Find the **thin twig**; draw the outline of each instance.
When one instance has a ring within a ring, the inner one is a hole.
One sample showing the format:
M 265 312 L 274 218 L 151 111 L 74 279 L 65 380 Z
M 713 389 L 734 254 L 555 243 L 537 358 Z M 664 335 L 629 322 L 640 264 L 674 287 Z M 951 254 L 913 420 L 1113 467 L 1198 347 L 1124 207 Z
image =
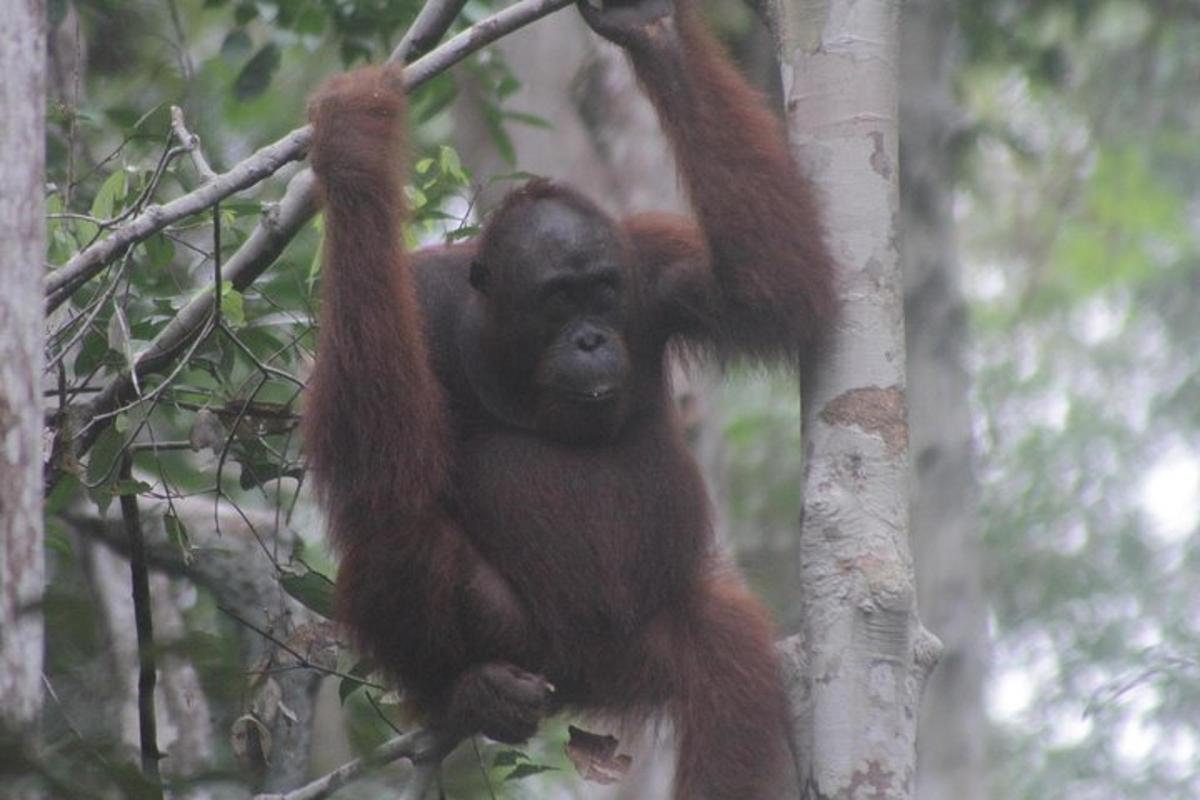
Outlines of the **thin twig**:
M 80 317 L 75 317 L 58 330 L 64 331 L 74 325 L 76 329 L 66 344 L 61 345 L 57 353 L 49 358 L 46 368 L 46 372 L 59 366 L 67 355 L 72 352 L 76 344 L 91 331 L 92 324 L 103 309 L 108 300 L 113 296 L 121 284 L 121 280 L 130 260 L 126 256 L 121 262 L 110 284 Z M 55 331 L 51 338 L 58 336 L 59 331 Z M 75 325 L 81 318 L 81 324 Z
M 178 106 L 171 106 L 170 111 L 172 123 L 172 130 L 176 138 L 189 154 L 197 172 L 206 183 L 217 178 L 217 173 L 212 169 L 204 155 L 201 147 L 199 137 L 188 129 L 185 124 L 182 109 Z
M 472 748 L 480 774 L 486 786 L 490 800 L 497 800 L 494 788 L 480 749 L 477 735 L 471 738 Z
M 466 0 L 428 0 L 423 6 L 416 19 L 406 32 L 387 60 L 392 63 L 406 63 L 429 52 L 438 42 L 466 4 Z
M 154 693 L 156 681 L 156 668 L 149 582 L 145 545 L 136 495 L 128 485 L 121 487 L 120 505 L 128 543 L 139 662 L 138 697 L 138 709 L 142 772 L 152 786 L 149 790 L 156 799 L 163 797 L 158 761 L 161 756 L 157 746 L 156 719 Z M 132 481 L 132 455 L 127 452 L 121 458 L 120 477 L 122 481 Z
M 109 759 L 97 748 L 94 738 L 85 737 L 74 723 L 47 675 L 42 673 L 42 682 L 48 694 L 67 728 L 79 745 L 101 765 L 107 771 L 111 773 L 116 769 Z
M 378 747 L 367 756 L 347 763 L 302 787 L 286 793 L 256 795 L 253 800 L 323 800 L 345 785 L 360 777 L 369 770 L 406 757 L 414 761 L 415 765 L 414 773 L 400 796 L 401 800 L 420 800 L 436 773 L 437 765 L 443 757 L 453 749 L 457 742 L 447 740 L 430 731 L 420 730 L 398 736 Z
M 187 45 L 187 40 L 180 15 L 175 0 L 168 0 L 167 4 L 170 14 L 171 21 L 176 35 L 176 46 L 180 61 L 181 70 L 186 83 L 190 83 L 194 79 L 195 69 Z
M 311 137 L 311 130 L 306 127 L 290 133 L 281 139 L 261 149 L 241 163 L 191 192 L 162 205 L 151 205 L 104 238 L 83 249 L 62 266 L 50 273 L 47 279 L 47 313 L 54 310 L 97 272 L 132 246 L 148 238 L 169 225 L 204 210 L 216 202 L 260 182 L 288 163 L 303 157 Z
M 428 792 L 429 788 L 438 777 L 442 758 L 450 751 L 442 756 L 415 764 L 413 772 L 397 800 L 423 800 Z
M 239 624 L 249 629 L 281 649 L 296 659 L 298 667 L 313 670 L 321 674 L 346 680 L 350 680 L 361 685 L 384 692 L 388 688 L 364 679 L 335 669 L 324 667 L 315 663 L 282 640 L 246 619 L 225 605 L 218 605 L 218 610 L 232 619 Z
M 220 203 L 218 202 L 213 205 L 212 211 L 213 225 L 213 290 L 214 294 L 213 311 L 214 327 L 219 330 L 224 328 L 222 320 L 223 283 L 222 268 L 221 237 Z

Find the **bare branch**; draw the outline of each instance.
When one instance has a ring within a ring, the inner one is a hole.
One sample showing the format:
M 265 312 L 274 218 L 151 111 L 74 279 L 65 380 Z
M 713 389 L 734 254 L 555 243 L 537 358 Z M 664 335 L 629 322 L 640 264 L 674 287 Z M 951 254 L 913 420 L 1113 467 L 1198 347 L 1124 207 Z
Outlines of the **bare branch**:
M 208 163 L 201 149 L 199 137 L 186 128 L 182 109 L 178 106 L 171 106 L 172 131 L 179 142 L 189 153 L 196 169 L 201 178 L 206 182 L 215 180 L 218 176 Z
M 440 760 L 445 754 L 437 758 L 426 761 L 421 761 L 414 764 L 414 771 L 397 800 L 422 800 L 427 793 L 437 776 Z
M 429 54 L 412 63 L 405 71 L 406 81 L 409 91 L 447 69 L 488 44 L 546 15 L 572 4 L 574 0 L 521 0 L 461 32 Z
M 161 756 L 157 746 L 155 702 L 154 695 L 157 674 L 148 571 L 144 538 L 136 494 L 127 486 L 121 488 L 120 505 L 130 552 L 131 578 L 139 661 L 138 708 L 142 772 L 153 788 L 148 789 L 151 797 L 162 798 L 162 787 L 158 761 Z M 127 452 L 121 458 L 120 477 L 125 481 L 132 481 L 132 456 Z
M 314 671 L 324 675 L 350 681 L 382 691 L 386 688 L 363 678 L 318 664 L 284 641 L 246 619 L 230 608 L 223 605 L 218 604 L 217 608 L 236 622 L 257 634 L 294 658 L 298 667 Z
M 438 43 L 462 10 L 467 0 L 427 0 L 415 20 L 391 54 L 388 60 L 394 63 L 405 63 L 428 52 Z
M 253 800 L 323 800 L 343 786 L 360 777 L 371 769 L 406 757 L 411 759 L 417 767 L 402 796 L 402 800 L 419 800 L 436 772 L 436 764 L 458 744 L 454 741 L 450 741 L 430 731 L 421 730 L 400 735 L 381 745 L 366 757 L 349 762 L 300 788 L 283 794 L 262 794 L 255 796 Z
M 60 268 L 50 273 L 46 280 L 47 313 L 53 311 L 77 289 L 105 266 L 135 244 L 148 238 L 169 225 L 201 211 L 224 198 L 254 185 L 273 174 L 284 165 L 303 157 L 312 134 L 308 127 L 304 127 L 263 148 L 233 168 L 193 191 L 162 205 L 152 205 L 115 230 L 108 236 L 83 249 Z

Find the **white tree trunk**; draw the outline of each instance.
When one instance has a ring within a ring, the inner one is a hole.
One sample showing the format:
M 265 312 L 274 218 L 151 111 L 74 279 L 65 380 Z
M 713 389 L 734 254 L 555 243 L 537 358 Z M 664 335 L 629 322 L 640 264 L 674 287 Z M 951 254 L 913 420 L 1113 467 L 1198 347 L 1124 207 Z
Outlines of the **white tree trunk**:
M 911 520 L 922 618 L 946 645 L 942 660 L 931 676 L 919 720 L 918 793 L 922 800 L 981 800 L 987 795 L 983 775 L 987 726 L 982 695 L 989 647 L 978 538 L 979 497 L 974 464 L 968 394 L 969 381 L 964 361 L 967 315 L 961 289 L 953 215 L 954 138 L 961 114 L 953 100 L 952 81 L 957 62 L 954 4 L 948 0 L 908 0 L 901 28 L 901 213 L 910 390 L 910 439 L 913 456 Z
M 37 607 L 43 594 L 44 574 L 42 503 L 42 411 L 41 382 L 43 358 L 42 312 L 43 300 L 42 280 L 45 249 L 44 202 L 44 123 L 45 17 L 43 0 L 14 0 L 5 4 L 0 19 L 0 171 L 0 724 L 31 729 L 41 707 L 41 679 L 43 656 L 43 622 Z
M 801 634 L 785 644 L 785 656 L 791 656 L 799 775 L 802 796 L 816 798 L 909 798 L 914 793 L 916 716 L 924 679 L 936 660 L 937 640 L 920 626 L 908 536 L 908 497 L 905 350 L 898 240 L 897 98 L 898 4 L 895 0 L 782 0 L 777 17 L 787 118 L 795 157 L 823 194 L 828 241 L 840 268 L 841 317 L 814 380 L 804 387 L 807 453 L 801 572 L 804 622 Z

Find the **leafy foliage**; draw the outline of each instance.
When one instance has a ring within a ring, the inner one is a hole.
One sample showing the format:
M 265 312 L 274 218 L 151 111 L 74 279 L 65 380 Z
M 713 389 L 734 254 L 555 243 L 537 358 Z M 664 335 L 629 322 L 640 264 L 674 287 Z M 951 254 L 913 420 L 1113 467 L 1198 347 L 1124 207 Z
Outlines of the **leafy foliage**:
M 269 228 L 288 170 L 129 247 L 82 287 L 51 317 L 47 346 L 52 431 L 57 435 L 47 507 L 52 584 L 47 601 L 51 656 L 46 677 L 64 699 L 48 734 L 50 760 L 35 767 L 79 798 L 110 791 L 142 797 L 141 777 L 105 712 L 127 702 L 98 672 L 115 634 L 95 599 L 97 549 L 123 547 L 119 524 L 103 522 L 116 496 L 137 497 L 155 569 L 180 577 L 178 591 L 191 593 L 182 632 L 159 631 L 159 663 L 186 662 L 195 670 L 214 722 L 229 731 L 254 730 L 260 747 L 271 747 L 273 720 L 290 712 L 277 696 L 282 676 L 301 669 L 338 678 L 356 743 L 376 744 L 407 719 L 403 703 L 345 648 L 342 659 L 327 657 L 340 646 L 318 622 L 333 616 L 332 570 L 319 545 L 321 526 L 305 490 L 305 464 L 297 434 L 302 392 L 312 358 L 319 291 L 320 219 L 301 232 L 253 286 L 234 285 L 217 269 L 239 253 L 257 227 Z M 180 106 L 184 123 L 200 137 L 200 151 L 218 173 L 304 121 L 303 99 L 321 78 L 352 64 L 383 59 L 421 8 L 418 0 L 357 2 L 337 0 L 121 0 L 61 0 L 50 7 L 52 76 L 47 165 L 48 267 L 54 271 L 125 222 L 198 187 L 206 179 L 172 128 L 171 106 Z M 475 231 L 475 182 L 445 138 L 447 110 L 458 93 L 453 73 L 430 80 L 411 98 L 417 150 L 409 196 L 415 218 L 406 234 L 413 245 L 462 239 Z M 116 412 L 92 418 L 87 403 L 153 348 L 184 307 L 198 298 L 211 306 L 206 328 L 177 360 L 135 381 Z M 177 771 L 187 758 L 164 762 L 173 782 L 228 780 L 252 787 L 272 760 L 267 752 L 248 763 L 245 742 L 216 747 L 195 777 Z M 498 140 L 503 141 L 510 118 L 502 104 L 516 81 L 495 55 L 471 59 L 465 67 L 485 75 Z M 476 768 L 458 769 L 469 776 L 460 797 L 487 793 Z M 132 479 L 119 477 L 125 460 L 132 461 Z M 89 708 L 79 697 L 103 697 Z
M 1195 797 L 1200 791 L 1194 767 L 1200 694 L 1195 568 L 1200 505 L 1195 414 L 1200 233 L 1188 209 L 1196 205 L 1200 158 L 1177 147 L 1181 136 L 1200 122 L 1195 101 L 1196 19 L 1130 2 L 1049 2 L 967 4 L 966 32 L 976 60 L 961 86 L 981 133 L 964 214 L 969 286 L 975 297 L 977 387 L 984 490 L 984 529 L 997 635 L 992 707 L 997 720 L 994 789 L 995 797 Z M 1056 66 L 1051 76 L 1043 67 L 1052 49 Z

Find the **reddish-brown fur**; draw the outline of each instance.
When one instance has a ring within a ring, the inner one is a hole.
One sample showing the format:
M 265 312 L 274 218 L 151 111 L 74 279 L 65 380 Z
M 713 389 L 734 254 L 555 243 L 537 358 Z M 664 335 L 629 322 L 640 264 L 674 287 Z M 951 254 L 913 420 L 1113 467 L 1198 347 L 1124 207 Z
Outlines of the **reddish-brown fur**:
M 320 353 L 307 402 L 305 438 L 341 561 L 338 608 L 360 645 L 398 680 L 438 726 L 517 742 L 531 734 L 543 712 L 573 707 L 638 718 L 664 708 L 677 727 L 680 746 L 675 795 L 678 800 L 764 800 L 775 796 L 785 758 L 787 710 L 766 613 L 713 552 L 707 494 L 680 432 L 663 367 L 663 349 L 672 341 L 697 344 L 723 355 L 793 360 L 828 322 L 833 310 L 832 273 L 810 187 L 789 160 L 780 127 L 727 62 L 688 4 L 679 3 L 667 34 L 625 43 L 672 140 L 699 224 L 668 215 L 639 215 L 621 224 L 632 251 L 637 314 L 628 339 L 635 395 L 617 433 L 599 442 L 567 442 L 507 424 L 490 414 L 471 389 L 472 370 L 455 345 L 460 308 L 474 299 L 467 281 L 475 244 L 408 256 L 403 251 L 404 102 L 395 73 L 367 69 L 333 79 L 313 100 L 313 165 L 321 182 L 327 215 Z M 551 700 L 533 672 L 555 686 Z

